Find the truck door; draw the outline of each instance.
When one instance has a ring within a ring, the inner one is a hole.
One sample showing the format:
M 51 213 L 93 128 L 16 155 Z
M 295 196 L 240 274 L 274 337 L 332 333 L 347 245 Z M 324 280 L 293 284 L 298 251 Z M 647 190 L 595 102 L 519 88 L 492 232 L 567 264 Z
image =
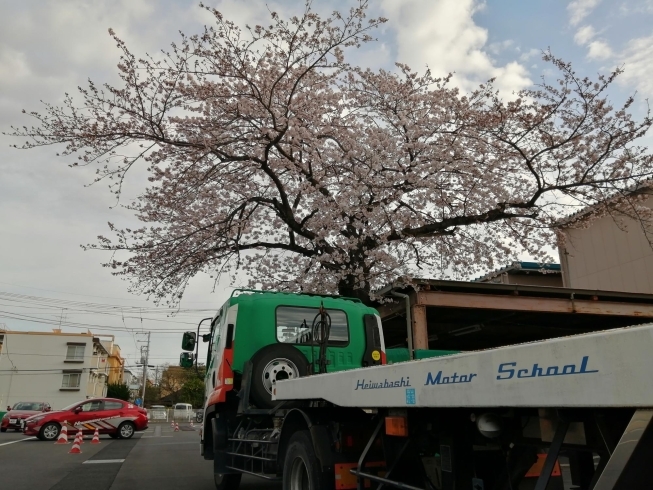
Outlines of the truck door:
M 372 314 L 366 314 L 363 318 L 366 345 L 362 361 L 362 367 L 384 364 L 385 362 L 383 350 L 382 331 L 379 322 L 377 322 L 377 316 Z
M 213 344 L 210 361 L 207 367 L 207 374 L 205 380 L 205 392 L 207 399 L 207 404 L 217 403 L 219 400 L 215 397 L 217 389 L 221 388 L 221 393 L 218 398 L 223 397 L 225 393 L 233 388 L 233 373 L 231 369 L 233 358 L 234 343 L 238 305 L 230 305 L 226 304 L 221 311 L 218 323 L 214 328 Z

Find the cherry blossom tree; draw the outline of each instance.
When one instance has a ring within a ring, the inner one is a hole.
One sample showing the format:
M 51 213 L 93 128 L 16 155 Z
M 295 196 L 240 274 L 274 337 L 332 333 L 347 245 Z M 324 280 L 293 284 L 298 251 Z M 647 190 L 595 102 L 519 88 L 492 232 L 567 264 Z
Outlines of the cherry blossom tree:
M 150 184 L 129 207 L 144 225 L 138 229 L 122 229 L 110 223 L 111 234 L 89 247 L 116 252 L 106 265 L 131 280 L 134 290 L 178 302 L 189 280 L 201 271 L 213 275 L 245 273 L 251 286 L 286 290 L 332 292 L 365 298 L 376 288 L 400 278 L 479 273 L 521 252 L 545 262 L 556 239 L 556 221 L 580 207 L 592 206 L 602 214 L 624 204 L 624 198 L 653 175 L 653 161 L 646 149 L 635 144 L 652 125 L 648 112 L 641 122 L 631 116 L 632 97 L 615 109 L 605 92 L 622 70 L 592 80 L 578 76 L 567 63 L 547 52 L 542 56 L 559 74 L 558 79 L 503 98 L 489 82 L 470 93 L 462 93 L 445 79 L 398 64 L 394 71 L 368 69 L 347 63 L 347 54 L 373 40 L 372 33 L 385 19 L 366 19 L 367 2 L 362 0 L 346 14 L 316 15 L 308 2 L 302 15 L 285 20 L 271 12 L 271 25 L 241 29 L 210 7 L 216 23 L 199 35 L 184 37 L 161 55 L 137 58 L 111 30 L 120 51 L 120 86 L 90 84 L 80 90 L 80 101 L 68 95 L 62 105 L 46 104 L 44 113 L 30 112 L 38 124 L 13 131 L 16 136 L 27 137 L 26 148 L 63 143 L 63 157 L 78 156 L 75 165 L 97 166 L 97 181 L 109 179 L 111 191 L 120 196 L 121 186 L 136 164 L 147 168 Z M 625 207 L 646 214 L 636 197 Z

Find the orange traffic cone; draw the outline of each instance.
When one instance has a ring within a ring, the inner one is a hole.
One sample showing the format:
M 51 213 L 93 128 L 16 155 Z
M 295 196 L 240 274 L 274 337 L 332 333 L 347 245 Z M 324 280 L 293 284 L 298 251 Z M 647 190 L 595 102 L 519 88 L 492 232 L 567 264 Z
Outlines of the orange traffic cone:
M 96 427 L 91 444 L 100 444 L 99 435 L 98 429 Z
M 67 422 L 65 421 L 64 421 L 60 432 L 57 440 L 54 444 L 68 444 L 67 426 Z
M 174 428 L 175 424 L 174 420 L 172 421 L 171 422 L 171 428 Z
M 177 432 L 179 431 L 179 428 L 178 423 L 175 423 L 174 431 Z
M 70 451 L 68 452 L 71 454 L 81 454 L 81 450 L 80 445 L 81 437 L 79 432 L 77 436 L 76 436 Z
M 76 435 L 76 439 L 79 439 L 79 443 L 80 445 L 84 443 L 83 440 L 83 433 L 81 427 L 78 429 L 78 433 Z
M 190 422 L 190 427 L 193 428 L 194 428 L 194 425 L 192 419 Z

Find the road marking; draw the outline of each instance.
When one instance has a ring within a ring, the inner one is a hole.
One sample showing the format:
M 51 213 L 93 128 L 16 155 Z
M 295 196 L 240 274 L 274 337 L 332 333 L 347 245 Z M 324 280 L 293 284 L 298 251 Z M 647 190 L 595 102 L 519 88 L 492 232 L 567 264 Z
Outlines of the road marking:
M 30 440 L 36 439 L 36 436 L 32 437 L 30 437 L 18 440 L 0 444 L 0 446 L 3 446 L 20 442 Z
M 167 438 L 171 438 L 174 436 L 141 436 L 141 438 L 160 438 L 158 437 Z
M 126 460 L 124 459 L 113 459 L 109 460 L 88 460 L 83 463 L 84 464 L 95 464 L 116 463 L 122 463 Z

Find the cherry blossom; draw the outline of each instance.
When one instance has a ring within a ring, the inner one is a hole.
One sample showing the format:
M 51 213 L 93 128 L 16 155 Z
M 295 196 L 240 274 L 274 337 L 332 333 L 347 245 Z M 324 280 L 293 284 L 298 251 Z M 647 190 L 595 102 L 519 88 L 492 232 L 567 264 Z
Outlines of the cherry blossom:
M 135 164 L 146 166 L 150 184 L 130 207 L 143 225 L 138 229 L 123 229 L 110 223 L 111 234 L 88 247 L 116 252 L 105 265 L 131 281 L 132 288 L 160 300 L 179 301 L 189 280 L 202 271 L 213 276 L 246 274 L 252 287 L 340 294 L 368 299 L 375 289 L 397 280 L 407 283 L 414 277 L 470 277 L 523 253 L 538 261 L 549 261 L 559 219 L 590 205 L 596 217 L 617 209 L 649 221 L 650 215 L 635 192 L 653 175 L 653 162 L 648 150 L 635 144 L 652 125 L 648 114 L 639 122 L 630 115 L 633 97 L 615 109 L 605 92 L 622 70 L 592 79 L 577 76 L 570 64 L 545 51 L 543 58 L 560 75 L 553 83 L 545 80 L 504 100 L 489 81 L 470 93 L 462 93 L 448 81 L 397 63 L 395 71 L 373 70 L 347 63 L 347 54 L 374 40 L 371 34 L 386 20 L 366 18 L 367 2 L 361 1 L 346 14 L 316 15 L 308 2 L 302 15 L 285 20 L 271 12 L 271 25 L 241 29 L 210 7 L 216 23 L 196 36 L 184 37 L 159 56 L 136 57 L 114 31 L 110 31 L 121 53 L 118 69 L 123 84 L 79 87 L 80 100 L 67 96 L 62 106 L 47 104 L 43 113 L 31 112 L 37 123 L 33 128 L 14 128 L 14 135 L 29 139 L 23 148 L 64 144 L 63 157 L 78 157 L 72 165 L 97 166 L 97 181 L 108 179 L 117 196 Z

